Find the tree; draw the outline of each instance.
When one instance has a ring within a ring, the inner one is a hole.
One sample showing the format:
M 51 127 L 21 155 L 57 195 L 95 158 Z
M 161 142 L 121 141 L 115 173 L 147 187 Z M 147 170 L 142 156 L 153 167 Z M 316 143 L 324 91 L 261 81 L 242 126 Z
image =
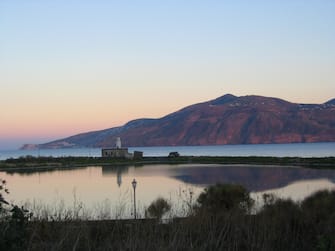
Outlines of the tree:
M 152 202 L 146 211 L 146 215 L 153 218 L 158 218 L 156 219 L 160 220 L 164 214 L 168 212 L 171 208 L 171 204 L 165 199 L 160 197 L 158 198 Z
M 209 187 L 204 190 L 199 196 L 197 200 L 199 206 L 197 209 L 198 212 L 203 212 L 208 213 L 212 215 L 227 212 L 237 211 L 245 213 L 249 212 L 254 202 L 250 197 L 249 193 L 244 187 L 240 185 L 230 184 L 217 184 Z
M 0 232 L 0 250 L 23 250 L 25 246 L 27 238 L 27 223 L 32 214 L 27 210 L 22 207 L 20 209 L 17 205 L 10 204 L 6 201 L 3 194 L 10 194 L 6 186 L 7 185 L 6 180 L 0 179 Z
M 5 179 L 0 179 L 0 217 L 6 216 L 4 218 L 10 214 L 11 220 L 14 221 L 12 220 L 19 222 L 24 222 L 28 221 L 29 218 L 32 217 L 32 213 L 31 213 L 27 210 L 22 207 L 21 208 L 16 205 L 12 204 L 9 204 L 4 197 L 3 194 L 9 194 L 9 190 L 6 187 L 7 184 Z M 7 207 L 3 206 L 7 205 Z
M 6 204 L 7 205 L 9 204 L 5 199 L 3 195 L 3 193 L 8 194 L 9 192 L 7 188 L 6 187 L 6 180 L 0 179 L 0 213 L 3 213 L 4 212 L 4 208 L 2 207 Z

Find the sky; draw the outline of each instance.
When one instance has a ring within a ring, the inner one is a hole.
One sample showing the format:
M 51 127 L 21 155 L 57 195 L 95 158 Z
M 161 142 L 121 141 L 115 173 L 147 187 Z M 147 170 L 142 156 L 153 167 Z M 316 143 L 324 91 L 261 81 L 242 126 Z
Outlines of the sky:
M 140 118 L 158 118 L 192 104 L 209 100 L 230 93 L 238 96 L 257 95 L 276 97 L 299 103 L 323 103 L 335 97 L 335 1 L 331 0 L 262 0 L 201 1 L 195 0 L 140 1 L 68 0 L 49 1 L 41 0 L 0 0 L 0 149 L 15 149 L 26 143 L 42 143 L 84 132 L 103 129 L 122 125 L 130 120 Z

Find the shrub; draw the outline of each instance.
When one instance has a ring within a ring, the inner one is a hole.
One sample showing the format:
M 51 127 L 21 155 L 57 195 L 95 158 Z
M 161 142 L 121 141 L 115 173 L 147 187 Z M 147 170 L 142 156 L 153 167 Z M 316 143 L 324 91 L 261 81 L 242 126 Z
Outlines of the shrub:
M 29 211 L 24 209 L 23 207 L 20 208 L 16 205 L 10 204 L 4 199 L 3 193 L 10 193 L 6 187 L 6 181 L 0 178 L 0 250 L 23 250 L 27 240 L 27 225 L 29 218 L 33 215 Z
M 226 212 L 231 212 L 234 210 L 244 213 L 249 213 L 254 201 L 250 197 L 249 193 L 244 187 L 240 185 L 228 184 L 216 184 L 205 189 L 199 196 L 197 200 L 199 206 L 196 210 L 212 214 L 218 214 Z
M 161 198 L 158 198 L 150 204 L 150 205 L 146 211 L 146 215 L 149 217 L 156 218 L 160 220 L 164 214 L 168 212 L 171 208 L 171 206 L 169 202 L 165 199 L 160 197 Z
M 314 241 L 316 247 L 317 245 L 318 250 L 335 250 L 335 240 L 334 236 L 335 230 L 335 191 L 324 190 L 315 193 L 308 197 L 301 203 L 301 207 L 305 220 L 308 225 L 308 231 L 310 235 L 309 237 L 311 241 Z
M 307 214 L 308 218 L 312 219 L 319 222 L 323 221 L 327 219 L 332 215 L 335 214 L 335 191 L 334 191 L 322 190 L 324 191 L 319 191 L 306 198 L 301 204 L 301 207 L 304 213 Z
M 7 188 L 6 187 L 6 180 L 0 179 L 0 216 L 5 212 L 4 205 L 9 205 L 9 204 L 5 199 L 3 195 L 3 193 L 8 194 L 9 192 Z

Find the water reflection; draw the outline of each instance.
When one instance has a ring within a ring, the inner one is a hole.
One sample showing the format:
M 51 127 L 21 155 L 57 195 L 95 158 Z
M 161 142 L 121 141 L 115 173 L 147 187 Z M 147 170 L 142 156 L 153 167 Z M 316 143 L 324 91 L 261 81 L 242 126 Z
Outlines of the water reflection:
M 282 197 L 289 197 L 296 200 L 300 200 L 319 189 L 335 189 L 335 170 L 321 170 L 293 167 L 271 166 L 231 165 L 199 165 L 189 164 L 185 165 L 156 165 L 132 166 L 96 166 L 67 169 L 41 170 L 37 171 L 28 170 L 0 172 L 0 177 L 7 180 L 10 191 L 9 200 L 17 202 L 28 201 L 39 201 L 53 205 L 59 200 L 63 200 L 66 205 L 72 206 L 74 199 L 82 202 L 87 207 L 97 211 L 102 201 L 108 200 L 116 215 L 130 216 L 131 210 L 127 211 L 123 208 L 131 208 L 133 201 L 131 182 L 135 177 L 138 182 L 136 193 L 136 203 L 141 211 L 160 195 L 179 207 L 173 210 L 179 210 L 181 205 L 189 206 L 206 186 L 220 182 L 227 183 L 241 184 L 251 191 L 253 197 L 260 197 L 265 192 L 270 192 Z
M 36 175 L 36 173 L 40 174 L 44 173 L 48 173 L 50 174 L 62 171 L 67 172 L 65 171 L 80 170 L 86 169 L 89 167 L 73 167 L 67 168 L 43 167 L 39 167 L 37 168 L 27 168 L 9 169 L 5 171 L 1 172 L 0 170 L 0 174 L 3 173 L 9 174 L 10 175 L 14 175 L 27 176 Z
M 294 182 L 298 181 L 320 179 L 326 179 L 335 184 L 335 170 L 321 170 L 305 168 L 276 166 L 228 165 L 206 165 L 190 166 L 186 165 L 180 168 L 174 168 L 174 178 L 181 180 L 186 183 L 197 185 L 206 186 L 220 182 L 221 183 L 241 184 L 250 191 L 260 191 L 283 187 Z
M 93 168 L 95 172 L 101 173 L 101 176 L 107 178 L 114 178 L 118 187 L 122 187 L 122 176 L 151 177 L 164 177 L 176 179 L 183 183 L 203 187 L 217 183 L 224 183 L 239 184 L 244 186 L 250 191 L 262 191 L 280 188 L 287 186 L 295 182 L 307 180 L 327 180 L 331 183 L 335 183 L 335 170 L 320 169 L 322 170 L 297 167 L 273 166 L 251 165 L 220 165 L 186 164 L 181 165 L 154 165 L 128 166 L 130 165 L 110 166 L 80 167 L 61 169 L 54 168 L 32 169 L 9 170 L 5 172 L 0 172 L 0 174 L 13 177 L 22 176 L 23 178 L 27 176 L 50 176 L 56 179 L 59 174 L 66 175 L 79 175 L 83 176 L 86 172 L 91 173 Z
M 102 175 L 107 177 L 112 176 L 117 178 L 117 183 L 120 187 L 122 183 L 122 175 L 128 175 L 129 170 L 131 169 L 135 172 L 137 176 L 162 176 L 172 178 L 181 181 L 186 184 L 194 185 L 202 187 L 218 183 L 224 183 L 239 184 L 254 192 L 275 189 L 285 187 L 295 182 L 310 180 L 327 180 L 331 183 L 335 183 L 335 170 L 321 170 L 296 167 L 272 166 L 248 165 L 196 165 L 155 165 L 145 166 L 144 168 L 131 166 L 108 166 L 102 167 Z
M 258 192 L 256 192 L 252 193 L 255 198 L 261 198 L 261 197 L 264 193 L 268 193 L 276 195 L 277 197 L 284 198 L 289 198 L 295 201 L 300 201 L 302 200 L 311 194 L 317 191 L 326 189 L 328 190 L 335 189 L 335 184 L 329 180 L 327 179 L 317 179 L 315 180 L 310 180 L 300 181 L 294 182 L 284 187 L 282 187 L 274 189 L 265 190 Z
M 126 166 L 122 165 L 124 166 L 103 166 L 101 167 L 102 171 L 102 175 L 105 176 L 112 176 L 112 177 L 116 176 L 116 179 L 118 187 L 120 187 L 122 184 L 122 176 L 123 174 L 127 174 L 130 166 Z

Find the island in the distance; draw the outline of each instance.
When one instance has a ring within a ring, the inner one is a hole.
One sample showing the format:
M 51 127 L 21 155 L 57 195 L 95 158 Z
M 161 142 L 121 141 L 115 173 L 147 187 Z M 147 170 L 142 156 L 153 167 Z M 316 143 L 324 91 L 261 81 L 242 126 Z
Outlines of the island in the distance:
M 216 99 L 192 105 L 158 119 L 139 119 L 131 121 L 122 126 L 98 131 L 83 133 L 62 139 L 43 144 L 26 144 L 20 149 L 34 149 L 38 148 L 45 149 L 87 147 L 107 147 L 113 145 L 117 137 L 121 137 L 126 146 L 171 146 L 243 144 L 288 143 L 323 142 L 335 142 L 335 98 L 322 104 L 298 104 L 275 98 L 251 95 L 239 97 L 229 94 Z

